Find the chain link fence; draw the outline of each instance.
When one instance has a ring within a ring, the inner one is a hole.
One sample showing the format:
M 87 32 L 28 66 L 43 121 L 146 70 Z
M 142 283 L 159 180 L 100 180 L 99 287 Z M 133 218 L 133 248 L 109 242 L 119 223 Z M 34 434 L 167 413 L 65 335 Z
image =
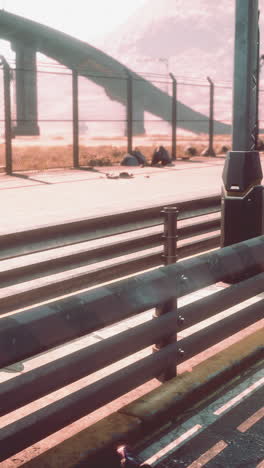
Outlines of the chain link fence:
M 40 170 L 53 168 L 89 167 L 119 164 L 126 153 L 132 149 L 138 148 L 150 162 L 156 146 L 164 145 L 171 155 L 173 143 L 173 119 L 175 119 L 176 130 L 175 141 L 177 158 L 184 158 L 187 146 L 195 147 L 196 155 L 200 155 L 208 149 L 210 142 L 210 131 L 215 153 L 220 154 L 231 145 L 231 130 L 222 134 L 215 130 L 216 121 L 231 125 L 232 117 L 232 87 L 230 83 L 210 83 L 209 79 L 199 80 L 184 79 L 176 76 L 176 100 L 173 96 L 173 76 L 146 73 L 118 76 L 103 75 L 101 71 L 88 77 L 80 76 L 61 66 L 43 70 L 20 70 L 12 68 L 10 89 L 12 130 L 12 171 Z M 0 166 L 5 166 L 5 152 L 4 73 L 1 67 L 0 72 L 0 105 L 1 139 Z M 156 102 L 149 102 L 150 87 L 156 94 Z M 173 98 L 177 104 L 177 113 L 173 117 Z M 261 89 L 260 98 L 261 104 L 263 94 Z M 200 132 L 197 124 L 202 125 Z

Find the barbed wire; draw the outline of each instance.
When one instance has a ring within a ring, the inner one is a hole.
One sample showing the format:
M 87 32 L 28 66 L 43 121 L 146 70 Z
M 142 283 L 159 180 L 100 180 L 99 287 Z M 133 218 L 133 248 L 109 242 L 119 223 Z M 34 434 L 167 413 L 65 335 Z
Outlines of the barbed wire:
M 55 62 L 38 60 L 37 63 L 39 72 L 54 73 L 58 71 L 65 71 L 65 74 L 70 74 L 69 69 L 59 62 Z M 175 71 L 175 78 L 181 82 L 177 84 L 185 84 L 192 85 L 197 85 L 205 86 L 204 82 L 206 79 L 206 77 L 200 77 L 186 74 L 182 75 L 178 75 Z M 155 78 L 157 77 L 164 82 L 169 79 L 168 83 L 172 81 L 171 80 L 168 74 L 156 72 L 146 71 L 130 70 L 138 75 L 142 75 L 144 77 L 151 77 Z M 232 81 L 218 80 L 214 79 L 218 84 L 218 88 L 222 84 L 232 85 Z M 89 76 L 94 77 L 101 77 L 101 75 L 90 74 Z M 10 58 L 9 62 L 15 65 L 15 60 Z M 38 67 L 48 69 L 52 68 L 55 70 L 42 70 Z M 116 78 L 123 78 L 122 74 L 121 76 L 116 76 Z M 26 71 L 31 71 L 28 69 L 23 69 Z

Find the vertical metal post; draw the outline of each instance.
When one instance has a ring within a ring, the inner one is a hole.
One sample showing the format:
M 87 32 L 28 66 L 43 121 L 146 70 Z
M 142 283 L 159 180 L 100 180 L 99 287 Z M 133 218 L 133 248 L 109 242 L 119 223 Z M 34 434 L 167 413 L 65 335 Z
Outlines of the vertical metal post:
M 132 78 L 131 74 L 127 72 L 127 152 L 131 154 L 133 147 L 133 85 Z
M 208 148 L 203 154 L 204 156 L 208 156 L 215 157 L 216 155 L 213 147 L 214 131 L 214 84 L 210 77 L 207 77 L 207 81 L 209 82 L 209 90 L 210 94 L 209 105 L 209 144 Z
M 78 94 L 78 75 L 77 71 L 73 70 L 72 71 L 72 101 L 73 123 L 73 167 L 78 169 L 79 165 L 79 117 Z
M 6 168 L 6 174 L 11 175 L 12 173 L 12 134 L 11 111 L 11 91 L 10 87 L 11 81 L 11 71 L 9 66 L 7 62 L 3 56 L 0 56 L 0 62 L 3 67 L 4 91 L 4 102 L 5 124 L 5 146 Z
M 168 265 L 176 262 L 178 258 L 177 253 L 177 219 L 179 211 L 176 207 L 165 207 L 161 212 L 164 217 L 164 233 L 162 237 L 164 242 L 164 253 L 162 257 L 165 265 Z M 153 316 L 153 320 L 166 313 L 173 311 L 175 312 L 175 321 L 178 325 L 177 304 L 177 299 L 173 298 L 155 309 Z M 176 370 L 177 356 L 174 363 L 173 361 L 170 366 L 157 378 L 163 382 L 176 376 L 177 372 Z M 171 343 L 177 342 L 177 331 L 174 334 L 164 339 L 159 343 L 153 345 L 153 352 L 157 352 L 164 347 Z
M 257 72 L 258 48 L 258 0 L 236 0 L 235 58 L 234 69 L 232 150 L 228 153 L 225 163 L 223 174 L 223 180 L 224 184 L 222 202 L 221 237 L 221 247 L 227 246 L 262 234 L 263 205 L 262 172 L 259 154 L 255 149 L 256 140 Z
M 172 80 L 172 131 L 172 160 L 176 161 L 177 146 L 176 148 L 177 138 L 177 82 L 173 74 L 171 73 L 170 72 L 170 76 Z
M 257 97 L 256 108 L 256 117 L 255 136 L 255 150 L 258 150 L 259 146 L 259 91 L 260 71 L 260 31 L 258 26 L 257 52 L 257 56 L 256 73 L 257 82 L 256 85 L 256 93 Z M 258 18 L 259 20 L 260 11 L 258 11 Z

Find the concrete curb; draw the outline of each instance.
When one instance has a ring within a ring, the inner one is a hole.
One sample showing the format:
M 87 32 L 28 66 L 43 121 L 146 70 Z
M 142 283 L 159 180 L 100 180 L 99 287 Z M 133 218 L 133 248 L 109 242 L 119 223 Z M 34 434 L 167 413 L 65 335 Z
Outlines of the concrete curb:
M 87 466 L 91 468 L 104 468 L 106 459 L 109 467 L 116 460 L 112 450 L 120 443 L 135 443 L 145 437 L 149 432 L 153 433 L 164 424 L 181 417 L 185 409 L 195 405 L 211 392 L 215 391 L 226 382 L 236 378 L 241 373 L 255 364 L 264 357 L 264 330 L 261 329 L 224 350 L 193 368 L 192 372 L 186 372 L 162 385 L 134 402 L 125 406 L 115 413 L 110 415 L 58 445 L 23 465 L 29 468 L 65 468 Z

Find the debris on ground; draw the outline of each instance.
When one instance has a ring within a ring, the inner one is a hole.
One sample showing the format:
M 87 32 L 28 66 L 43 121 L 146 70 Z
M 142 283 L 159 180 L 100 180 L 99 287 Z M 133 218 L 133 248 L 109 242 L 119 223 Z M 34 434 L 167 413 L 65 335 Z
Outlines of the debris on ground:
M 134 176 L 134 175 L 130 173 L 130 174 L 127 172 L 120 172 L 119 174 L 113 173 L 106 173 L 106 178 L 111 179 L 116 179 L 125 178 L 123 179 L 133 178 Z
M 120 178 L 133 178 L 134 176 L 131 172 L 130 174 L 126 172 L 121 172 L 119 175 Z

